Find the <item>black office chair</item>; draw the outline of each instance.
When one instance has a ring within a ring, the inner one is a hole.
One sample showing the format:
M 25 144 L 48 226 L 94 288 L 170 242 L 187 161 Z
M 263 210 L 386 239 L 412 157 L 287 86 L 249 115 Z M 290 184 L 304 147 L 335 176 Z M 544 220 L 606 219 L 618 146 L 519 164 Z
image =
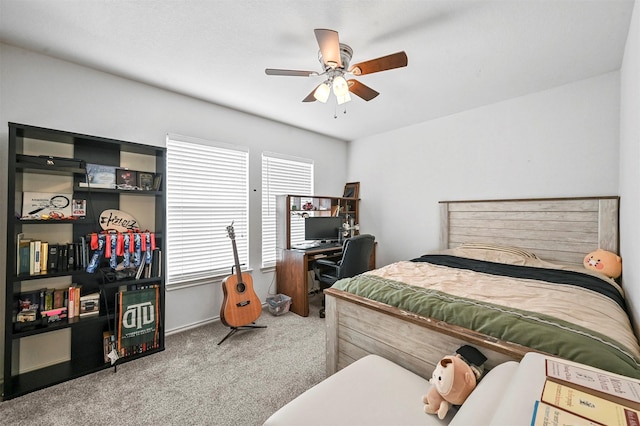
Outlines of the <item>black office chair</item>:
M 348 239 L 343 243 L 343 250 L 341 259 L 338 261 L 333 261 L 329 259 L 317 259 L 314 263 L 313 267 L 316 279 L 320 282 L 321 291 L 322 290 L 331 286 L 339 279 L 352 277 L 369 270 L 370 258 L 374 245 L 375 237 L 367 234 L 361 234 Z M 320 311 L 320 317 L 325 318 L 325 304 L 323 295 L 322 307 Z

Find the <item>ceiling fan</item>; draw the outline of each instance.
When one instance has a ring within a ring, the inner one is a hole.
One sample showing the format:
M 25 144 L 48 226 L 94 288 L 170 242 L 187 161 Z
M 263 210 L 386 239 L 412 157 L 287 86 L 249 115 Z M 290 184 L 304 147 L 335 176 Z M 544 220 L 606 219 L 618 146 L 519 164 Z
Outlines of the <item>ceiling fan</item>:
M 326 103 L 332 88 L 338 104 L 342 104 L 351 100 L 349 92 L 367 101 L 374 99 L 380 93 L 354 79 L 345 80 L 345 76 L 359 76 L 407 66 L 408 62 L 407 54 L 403 51 L 349 66 L 353 51 L 350 46 L 339 42 L 338 31 L 326 29 L 314 29 L 315 35 L 320 49 L 317 57 L 323 68 L 322 72 L 266 68 L 264 72 L 268 75 L 291 76 L 326 76 L 326 80 L 318 85 L 308 96 L 304 98 L 302 102 L 312 102 L 316 100 Z

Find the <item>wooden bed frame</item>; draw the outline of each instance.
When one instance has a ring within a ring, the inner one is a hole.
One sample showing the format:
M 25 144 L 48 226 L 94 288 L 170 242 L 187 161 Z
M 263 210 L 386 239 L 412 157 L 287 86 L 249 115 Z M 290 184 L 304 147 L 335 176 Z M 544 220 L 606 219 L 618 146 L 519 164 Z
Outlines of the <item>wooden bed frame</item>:
M 599 247 L 617 253 L 619 244 L 618 221 L 619 197 L 599 197 L 508 200 L 440 201 L 441 211 L 440 249 L 452 248 L 466 242 L 478 242 L 514 246 L 530 250 L 545 260 L 568 264 L 581 264 L 585 255 Z M 326 289 L 326 367 L 328 376 L 368 354 L 378 354 L 428 379 L 437 361 L 445 355 L 452 354 L 463 345 L 468 344 L 478 348 L 488 359 L 485 365 L 488 369 L 509 360 L 519 361 L 530 348 L 509 342 L 505 342 L 477 332 L 406 311 L 333 288 Z

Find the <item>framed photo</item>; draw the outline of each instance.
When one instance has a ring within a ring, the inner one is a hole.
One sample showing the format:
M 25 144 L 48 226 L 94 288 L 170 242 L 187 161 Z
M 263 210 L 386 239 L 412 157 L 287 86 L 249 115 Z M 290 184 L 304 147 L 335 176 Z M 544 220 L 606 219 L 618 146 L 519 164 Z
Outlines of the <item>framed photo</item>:
M 101 165 L 88 163 L 86 166 L 87 174 L 87 182 L 82 182 L 78 185 L 82 187 L 105 188 L 115 188 L 116 184 L 116 167 L 114 166 Z
M 358 198 L 359 192 L 359 182 L 353 182 L 349 183 L 346 183 L 344 188 L 343 197 L 348 198 Z
M 133 189 L 133 187 L 137 186 L 138 182 L 137 176 L 137 172 L 127 169 L 118 168 L 116 171 L 116 184 L 119 189 Z
M 142 172 L 138 172 L 138 187 L 143 190 L 150 190 L 154 189 L 154 174 L 152 173 Z
M 82 217 L 86 216 L 86 211 L 87 207 L 86 200 L 84 199 L 73 199 L 72 202 L 72 214 L 73 216 Z

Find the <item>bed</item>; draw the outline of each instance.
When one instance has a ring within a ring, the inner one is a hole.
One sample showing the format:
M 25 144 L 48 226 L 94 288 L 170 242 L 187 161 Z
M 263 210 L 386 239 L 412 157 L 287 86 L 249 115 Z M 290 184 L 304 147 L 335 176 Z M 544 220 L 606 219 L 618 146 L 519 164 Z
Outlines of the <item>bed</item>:
M 510 360 L 518 361 L 528 352 L 537 352 L 562 357 L 632 377 L 640 377 L 640 349 L 628 315 L 622 287 L 616 281 L 587 271 L 582 265 L 583 256 L 598 248 L 618 253 L 618 196 L 578 198 L 441 202 L 440 250 L 388 265 L 353 278 L 342 280 L 326 290 L 327 374 L 332 374 L 367 354 L 380 355 L 424 377 L 429 377 L 437 360 L 466 344 L 476 346 L 488 359 L 485 365 L 488 369 Z

